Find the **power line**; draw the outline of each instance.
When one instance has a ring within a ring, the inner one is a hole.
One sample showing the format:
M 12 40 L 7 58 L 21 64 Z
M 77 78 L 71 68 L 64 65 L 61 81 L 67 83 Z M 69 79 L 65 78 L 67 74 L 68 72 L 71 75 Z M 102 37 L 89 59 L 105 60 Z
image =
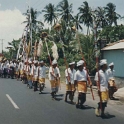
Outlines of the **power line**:
M 38 4 L 39 4 L 40 1 L 39 0 L 34 3 L 36 4 L 32 4 L 32 7 L 34 7 Z
M 44 1 L 41 1 L 40 0 L 39 6 L 38 4 L 35 8 L 39 9 L 44 6 L 46 5 L 42 5 L 44 4 L 42 2 Z M 46 3 L 47 0 L 45 0 Z M 41 5 L 43 6 L 40 6 Z

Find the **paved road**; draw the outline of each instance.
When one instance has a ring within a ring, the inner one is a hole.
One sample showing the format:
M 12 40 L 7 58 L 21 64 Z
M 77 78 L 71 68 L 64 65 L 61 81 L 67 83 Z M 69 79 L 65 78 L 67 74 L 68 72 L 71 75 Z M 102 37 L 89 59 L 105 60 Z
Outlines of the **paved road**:
M 60 96 L 58 96 L 59 101 L 53 101 L 49 93 L 50 91 L 49 83 L 47 83 L 47 88 L 45 88 L 45 94 L 39 94 L 39 92 L 33 92 L 33 90 L 29 90 L 26 86 L 27 85 L 23 84 L 19 81 L 14 80 L 10 79 L 0 79 L 0 124 L 124 124 L 124 113 L 122 109 L 123 108 L 124 108 L 122 105 L 119 109 L 116 109 L 117 105 L 108 105 L 107 111 L 108 113 L 108 110 L 110 115 L 108 119 L 103 119 L 99 117 L 96 117 L 94 113 L 94 107 L 96 107 L 97 99 L 96 101 L 92 101 L 89 93 L 88 96 L 87 101 L 85 104 L 87 105 L 87 109 L 83 110 L 75 108 L 75 105 L 71 105 L 66 103 L 62 100 L 61 99 L 63 98 L 64 90 L 63 86 L 61 91 L 59 92 Z M 6 94 L 8 94 L 11 100 L 16 104 L 19 109 L 16 109 L 12 104 L 8 98 Z

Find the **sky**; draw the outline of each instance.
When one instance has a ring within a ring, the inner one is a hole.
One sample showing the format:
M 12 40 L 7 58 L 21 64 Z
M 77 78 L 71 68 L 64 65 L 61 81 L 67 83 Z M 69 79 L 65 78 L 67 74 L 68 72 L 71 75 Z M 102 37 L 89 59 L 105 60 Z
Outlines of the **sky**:
M 26 19 L 23 13 L 25 13 L 29 5 L 35 9 L 36 9 L 39 11 L 41 11 L 47 4 L 51 3 L 56 5 L 62 0 L 0 0 L 0 39 L 1 39 L 4 39 L 3 41 L 3 45 L 5 51 L 6 50 L 5 48 L 8 46 L 8 42 L 10 42 L 14 39 L 19 39 L 22 35 L 25 25 L 21 23 Z M 116 6 L 116 12 L 123 16 L 124 16 L 124 10 L 123 12 L 124 4 L 124 0 L 87 0 L 87 3 L 88 1 L 90 7 L 95 8 L 96 8 L 99 6 L 103 7 L 106 6 L 107 3 L 111 2 L 115 4 Z M 80 7 L 83 3 L 86 0 L 67 0 L 70 1 L 68 2 L 73 4 L 73 15 L 76 15 L 78 12 L 78 7 Z M 38 19 L 43 21 L 43 15 L 41 14 L 38 18 Z M 124 20 L 119 20 L 118 24 L 124 24 Z M 86 31 L 86 27 L 82 27 L 84 28 L 84 34 Z M 0 53 L 1 51 L 1 40 L 0 41 Z M 45 25 L 47 25 L 46 23 Z

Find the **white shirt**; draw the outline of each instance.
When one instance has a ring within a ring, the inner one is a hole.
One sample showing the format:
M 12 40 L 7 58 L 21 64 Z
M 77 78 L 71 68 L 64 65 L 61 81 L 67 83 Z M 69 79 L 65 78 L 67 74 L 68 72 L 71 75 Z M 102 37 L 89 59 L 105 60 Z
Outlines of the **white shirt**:
M 12 63 L 10 63 L 10 67 L 14 67 L 14 64 Z
M 18 71 L 18 63 L 16 63 L 16 65 L 15 70 Z
M 19 64 L 19 70 L 23 70 L 24 68 L 24 64 L 25 63 L 21 62 Z
M 82 69 L 84 70 L 80 71 L 79 70 L 75 73 L 74 80 L 79 81 L 87 81 L 87 75 L 88 77 L 86 70 Z
M 7 60 L 4 64 L 4 68 L 7 68 L 7 62 L 8 64 Z
M 27 70 L 28 65 L 24 64 L 23 69 L 24 71 L 28 71 Z
M 8 62 L 6 66 L 9 70 L 10 67 L 10 64 Z
M 3 63 L 2 67 L 3 71 L 6 67 L 6 63 Z
M 76 72 L 76 70 L 75 69 L 71 70 L 69 67 L 67 72 L 67 68 L 65 71 L 65 76 L 68 77 L 69 75 L 71 83 L 72 84 L 74 84 L 74 76 Z M 68 81 L 66 77 L 66 84 L 68 84 Z
M 16 68 L 16 63 L 13 63 L 14 68 Z
M 110 79 L 114 78 L 115 70 L 111 70 L 110 67 L 106 72 L 108 76 L 109 80 Z
M 58 67 L 56 67 L 56 68 L 58 72 L 59 78 L 61 77 L 60 71 Z
M 39 72 L 38 76 L 39 74 L 39 78 L 46 78 L 46 70 L 49 69 L 45 66 L 40 67 L 42 66 L 40 66 L 38 69 L 38 74 Z
M 27 72 L 25 73 L 29 75 L 31 73 L 31 69 L 29 65 L 27 65 L 25 71 Z
M 104 91 L 108 90 L 108 76 L 106 72 L 103 72 L 103 70 L 99 70 L 99 74 L 100 82 L 100 91 Z M 95 81 L 98 81 L 98 71 L 95 76 Z
M 1 70 L 3 70 L 4 63 L 1 63 Z
M 49 70 L 49 80 L 54 80 L 56 78 L 54 78 L 52 74 L 51 76 L 51 71 L 54 75 L 54 76 L 60 75 L 59 74 L 58 69 L 56 68 L 50 67 Z
M 38 76 L 38 66 L 37 68 L 34 64 L 31 69 L 31 75 L 33 75 L 33 77 L 37 78 Z

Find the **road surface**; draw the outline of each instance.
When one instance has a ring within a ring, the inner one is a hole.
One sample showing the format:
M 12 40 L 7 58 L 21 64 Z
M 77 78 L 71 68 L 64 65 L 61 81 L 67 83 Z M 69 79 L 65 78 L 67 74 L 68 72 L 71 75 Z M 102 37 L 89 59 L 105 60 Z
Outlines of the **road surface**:
M 124 106 L 120 104 L 121 105 L 113 104 L 109 104 L 105 112 L 109 112 L 109 116 L 107 119 L 103 119 L 99 117 L 96 117 L 94 113 L 95 108 L 97 105 L 97 97 L 95 101 L 94 102 L 91 98 L 91 94 L 87 94 L 87 102 L 85 103 L 86 107 L 86 109 L 76 109 L 75 105 L 72 105 L 64 102 L 64 95 L 63 97 L 65 90 L 64 85 L 62 85 L 62 90 L 59 91 L 58 96 L 57 95 L 58 100 L 52 100 L 50 94 L 50 88 L 48 80 L 47 83 L 44 93 L 45 94 L 39 94 L 39 91 L 35 92 L 34 93 L 32 89 L 28 89 L 25 84 L 22 84 L 21 81 L 17 81 L 14 79 L 6 79 L 0 78 L 0 124 L 124 124 Z M 73 101 L 76 101 L 76 97 L 75 100 Z

